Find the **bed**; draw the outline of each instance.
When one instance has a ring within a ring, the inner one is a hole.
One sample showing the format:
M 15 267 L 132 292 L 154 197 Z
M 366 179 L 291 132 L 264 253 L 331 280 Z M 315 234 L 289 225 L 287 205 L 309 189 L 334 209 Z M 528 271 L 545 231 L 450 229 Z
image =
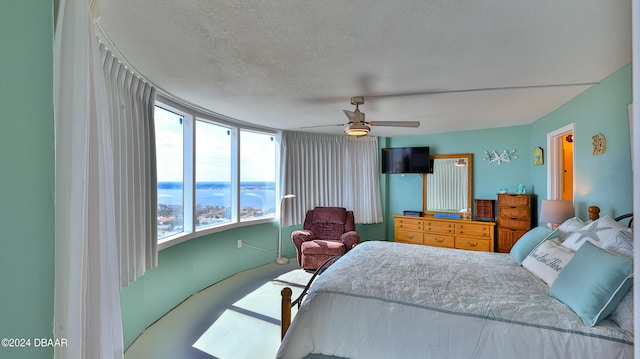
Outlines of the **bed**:
M 460 250 L 381 241 L 369 241 L 361 244 L 339 259 L 314 280 L 290 327 L 283 329 L 283 339 L 277 358 L 328 357 L 357 358 L 633 358 L 633 329 L 622 325 L 606 312 L 598 312 L 597 322 L 587 323 L 573 303 L 559 295 L 552 296 L 550 290 L 563 281 L 577 282 L 566 277 L 570 267 L 568 263 L 551 286 L 509 254 Z M 625 303 L 629 307 L 632 301 L 628 278 L 616 288 L 616 299 L 605 304 L 616 311 Z M 550 235 L 546 235 L 528 254 L 540 251 L 541 245 L 551 241 Z M 580 248 L 570 261 L 578 264 L 578 254 L 588 250 Z M 572 232 L 563 232 L 565 242 L 576 236 Z M 585 243 L 583 247 L 592 250 L 595 245 Z M 571 271 L 582 270 L 571 266 Z M 587 238 L 584 242 L 595 242 Z

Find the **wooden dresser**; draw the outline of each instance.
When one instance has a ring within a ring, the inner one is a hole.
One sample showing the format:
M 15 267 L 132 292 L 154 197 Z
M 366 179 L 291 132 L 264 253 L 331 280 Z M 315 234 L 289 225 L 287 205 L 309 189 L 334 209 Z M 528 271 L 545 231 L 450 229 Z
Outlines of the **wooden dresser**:
M 430 217 L 421 217 L 394 215 L 394 240 L 399 242 L 452 248 L 494 252 L 494 242 L 495 222 L 488 222 L 474 221 L 467 219 L 446 219 Z
M 498 194 L 498 239 L 497 252 L 508 253 L 517 240 L 525 233 L 532 228 L 531 194 Z

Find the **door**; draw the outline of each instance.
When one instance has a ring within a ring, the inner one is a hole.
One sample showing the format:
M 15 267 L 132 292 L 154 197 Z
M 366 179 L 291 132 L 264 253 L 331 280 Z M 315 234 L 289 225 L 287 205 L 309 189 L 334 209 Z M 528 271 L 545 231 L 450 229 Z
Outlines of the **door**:
M 554 200 L 558 199 L 573 200 L 574 184 L 575 180 L 574 143 L 574 124 L 572 123 L 547 134 L 547 146 L 548 150 L 547 159 L 547 199 Z
M 561 189 L 562 187 L 561 194 L 562 192 L 561 199 L 566 200 L 573 200 L 573 180 L 574 176 L 573 167 L 573 133 L 570 133 L 562 137 L 562 158 Z

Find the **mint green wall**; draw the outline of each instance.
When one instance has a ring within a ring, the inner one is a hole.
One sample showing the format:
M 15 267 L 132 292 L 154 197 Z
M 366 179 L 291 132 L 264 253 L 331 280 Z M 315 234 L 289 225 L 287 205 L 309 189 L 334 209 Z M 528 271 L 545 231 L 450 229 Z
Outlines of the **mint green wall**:
M 570 123 L 575 123 L 574 143 L 576 187 L 574 200 L 579 217 L 588 219 L 587 206 L 596 205 L 601 208 L 601 214 L 615 216 L 632 211 L 632 181 L 630 136 L 627 105 L 632 101 L 631 65 L 627 65 L 606 78 L 597 85 L 581 94 L 550 114 L 535 122 L 531 127 L 531 143 L 530 154 L 538 146 L 546 150 L 546 134 Z M 546 198 L 546 179 L 547 173 L 546 166 L 532 166 L 531 171 L 532 181 L 542 195 L 539 200 Z M 604 155 L 592 156 L 593 149 L 591 137 L 598 133 L 605 134 L 607 145 Z
M 53 6 L 51 2 L 36 0 L 5 0 L 0 3 L 0 41 L 2 48 L 0 59 L 0 106 L 2 113 L 0 124 L 0 189 L 0 244 L 0 292 L 0 338 L 53 338 L 54 265 L 54 156 L 52 51 L 53 47 Z M 51 358 L 54 354 L 52 348 L 0 348 L 0 358 Z

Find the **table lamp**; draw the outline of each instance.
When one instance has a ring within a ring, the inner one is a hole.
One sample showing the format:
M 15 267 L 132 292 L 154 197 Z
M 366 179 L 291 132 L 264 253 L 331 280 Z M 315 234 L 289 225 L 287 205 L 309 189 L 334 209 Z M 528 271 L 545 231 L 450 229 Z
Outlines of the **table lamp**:
M 540 222 L 545 222 L 551 224 L 551 228 L 555 228 L 565 221 L 575 216 L 575 210 L 572 201 L 568 200 L 542 200 L 540 215 Z

